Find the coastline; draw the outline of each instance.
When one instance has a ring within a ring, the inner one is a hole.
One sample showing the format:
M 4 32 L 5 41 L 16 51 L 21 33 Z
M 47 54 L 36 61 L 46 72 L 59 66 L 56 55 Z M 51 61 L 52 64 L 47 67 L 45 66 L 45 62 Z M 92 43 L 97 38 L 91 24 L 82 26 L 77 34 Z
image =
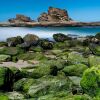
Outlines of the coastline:
M 4 22 L 0 22 L 0 27 L 83 27 L 87 26 L 91 27 L 91 26 L 95 27 L 96 26 L 100 26 L 100 22 L 80 22 L 70 21 L 68 22 L 22 22 L 16 23 Z

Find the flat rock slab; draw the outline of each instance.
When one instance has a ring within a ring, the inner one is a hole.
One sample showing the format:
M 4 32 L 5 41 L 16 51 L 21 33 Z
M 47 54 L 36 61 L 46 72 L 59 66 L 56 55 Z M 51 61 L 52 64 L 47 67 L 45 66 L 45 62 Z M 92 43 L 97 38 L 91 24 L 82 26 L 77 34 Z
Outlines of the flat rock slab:
M 16 62 L 2 62 L 0 65 L 0 66 L 11 67 L 15 67 L 20 69 L 20 68 L 33 67 L 34 65 L 33 64 L 29 64 L 27 61 L 19 60 L 19 61 L 15 63 Z

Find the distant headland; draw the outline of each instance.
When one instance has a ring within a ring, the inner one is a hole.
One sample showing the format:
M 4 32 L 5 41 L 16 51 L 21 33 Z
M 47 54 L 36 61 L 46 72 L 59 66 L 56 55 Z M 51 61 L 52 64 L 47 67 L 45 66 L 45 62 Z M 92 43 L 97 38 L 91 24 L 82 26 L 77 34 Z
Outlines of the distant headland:
M 49 7 L 47 14 L 46 12 L 44 12 L 38 17 L 36 21 L 32 19 L 31 18 L 24 15 L 18 14 L 17 13 L 16 18 L 11 18 L 7 20 L 9 21 L 0 23 L 0 27 L 7 27 L 11 26 L 16 27 L 29 27 L 42 26 L 46 27 L 50 26 L 54 26 L 58 27 L 59 25 L 59 27 L 64 26 L 71 26 L 75 27 L 80 26 L 78 27 L 87 26 L 100 26 L 100 22 L 79 22 L 75 21 L 71 18 L 70 18 L 68 13 L 67 10 L 63 9 L 56 8 L 52 7 Z

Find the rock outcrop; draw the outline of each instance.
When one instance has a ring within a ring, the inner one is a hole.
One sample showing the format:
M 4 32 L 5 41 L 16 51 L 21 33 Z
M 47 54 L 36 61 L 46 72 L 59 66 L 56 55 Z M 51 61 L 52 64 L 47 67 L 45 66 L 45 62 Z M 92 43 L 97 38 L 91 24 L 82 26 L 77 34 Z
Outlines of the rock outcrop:
M 24 15 L 17 14 L 16 17 L 17 18 L 12 18 L 8 20 L 8 21 L 12 23 L 21 22 L 32 22 L 31 18 Z
M 68 12 L 65 10 L 64 10 L 57 8 L 49 7 L 48 13 L 45 13 L 45 12 L 41 14 L 39 18 L 38 19 L 39 22 L 46 22 L 44 21 L 53 22 L 59 22 L 57 21 L 61 22 L 66 21 L 70 21 L 71 19 L 70 17 L 69 19 Z

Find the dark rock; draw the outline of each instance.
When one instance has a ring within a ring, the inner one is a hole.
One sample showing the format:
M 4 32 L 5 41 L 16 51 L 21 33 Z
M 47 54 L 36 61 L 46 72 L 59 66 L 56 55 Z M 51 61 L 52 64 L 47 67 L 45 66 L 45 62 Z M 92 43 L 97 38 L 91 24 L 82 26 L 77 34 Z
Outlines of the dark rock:
M 97 33 L 95 36 L 96 38 L 100 40 L 100 33 Z
M 67 36 L 66 35 L 61 33 L 56 33 L 58 34 L 54 34 L 53 37 L 55 41 L 59 42 L 63 42 L 67 40 L 70 40 L 71 38 Z
M 45 40 L 41 40 L 39 44 L 40 44 L 40 46 L 44 49 L 53 49 L 53 43 L 51 41 Z
M 95 44 L 91 43 L 89 46 L 89 48 L 92 53 L 92 54 L 100 56 L 100 45 Z
M 17 46 L 15 45 L 23 43 L 23 39 L 19 36 L 15 37 L 12 37 L 7 39 L 7 42 L 9 47 L 12 46 Z
M 19 45 L 17 45 L 18 47 L 23 49 L 28 50 L 30 47 L 31 46 L 30 43 L 26 42 L 23 43 Z
M 85 40 L 83 40 L 83 46 L 89 46 L 90 43 L 99 44 L 100 44 L 100 40 L 99 39 L 98 40 L 99 36 L 94 36 L 96 37 L 92 36 L 87 36 Z M 98 38 L 97 38 L 97 37 L 98 37 Z
M 39 41 L 39 37 L 33 34 L 29 34 L 25 35 L 24 39 L 23 37 L 24 41 L 25 42 L 31 45 L 32 46 L 33 46 L 37 45 Z
M 44 22 L 42 21 L 46 22 L 44 21 L 51 22 L 59 22 L 57 21 L 61 22 L 66 21 L 70 21 L 71 19 L 71 17 L 70 19 L 66 10 L 64 10 L 57 8 L 49 7 L 48 13 L 42 13 L 40 17 L 38 19 L 39 22 Z
M 5 47 L 1 49 L 0 50 L 0 54 L 11 55 L 12 56 L 16 56 L 18 54 L 23 53 L 23 50 L 17 47 Z
M 0 47 L 4 47 L 8 45 L 7 42 L 0 42 Z
M 9 68 L 4 67 L 0 67 L 0 90 L 8 91 L 12 90 L 13 82 L 13 73 L 10 69 L 9 71 Z

